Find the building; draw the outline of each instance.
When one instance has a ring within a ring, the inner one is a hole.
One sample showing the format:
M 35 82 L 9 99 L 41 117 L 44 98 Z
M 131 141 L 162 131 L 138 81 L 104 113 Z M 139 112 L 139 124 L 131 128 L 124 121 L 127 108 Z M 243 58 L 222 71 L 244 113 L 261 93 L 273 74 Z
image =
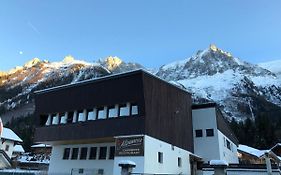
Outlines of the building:
M 23 145 L 15 145 L 14 148 L 12 155 L 12 159 L 15 159 L 20 156 L 24 153 L 25 153 L 25 151 L 23 147 L 21 146 Z
M 223 160 L 229 163 L 238 163 L 237 151 L 238 141 L 234 134 L 231 130 L 223 117 L 223 115 L 215 103 L 208 103 L 206 104 L 192 105 L 192 114 L 194 145 L 194 153 L 202 157 L 205 163 L 209 162 L 211 160 Z
M 12 155 L 14 151 L 14 145 L 21 143 L 22 143 L 22 141 L 11 129 L 3 127 L 2 136 L 1 134 L 0 152 L 0 169 L 7 168 L 7 167 L 11 167 L 11 161 Z
M 120 174 L 119 162 L 125 160 L 135 162 L 136 166 L 133 171 L 136 173 L 159 174 L 189 174 L 194 171 L 193 168 L 194 161 L 196 156 L 192 154 L 194 150 L 192 126 L 191 94 L 184 90 L 162 80 L 151 74 L 140 70 L 125 73 L 82 82 L 70 85 L 43 90 L 35 93 L 36 117 L 36 129 L 35 138 L 36 142 L 52 145 L 52 154 L 49 169 L 49 174 L 89 174 L 87 173 L 96 174 L 115 175 Z
M 36 144 L 31 146 L 32 153 L 37 154 L 45 155 L 49 155 L 51 154 L 52 146 L 47 144 Z

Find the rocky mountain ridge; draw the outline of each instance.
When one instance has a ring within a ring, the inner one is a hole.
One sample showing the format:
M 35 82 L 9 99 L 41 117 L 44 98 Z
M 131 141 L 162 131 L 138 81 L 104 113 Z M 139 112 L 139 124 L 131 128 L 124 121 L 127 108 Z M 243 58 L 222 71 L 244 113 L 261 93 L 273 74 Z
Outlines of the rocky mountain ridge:
M 217 102 L 229 117 L 238 120 L 243 120 L 246 118 L 253 118 L 261 113 L 275 117 L 281 117 L 281 71 L 275 62 L 264 63 L 257 65 L 243 61 L 220 49 L 214 45 L 210 45 L 207 49 L 198 51 L 192 56 L 184 60 L 164 65 L 159 68 L 154 74 L 170 82 L 188 90 L 194 95 L 195 102 L 206 101 L 212 101 Z M 51 62 L 35 58 L 28 62 L 23 66 L 17 67 L 8 72 L 0 72 L 0 115 L 7 118 L 18 117 L 13 111 L 26 106 L 30 107 L 30 103 L 33 103 L 33 92 L 45 88 L 68 84 L 112 74 L 128 71 L 141 68 L 145 69 L 142 65 L 135 63 L 126 63 L 117 57 L 111 57 L 91 63 L 74 59 L 73 57 L 67 56 L 62 62 Z

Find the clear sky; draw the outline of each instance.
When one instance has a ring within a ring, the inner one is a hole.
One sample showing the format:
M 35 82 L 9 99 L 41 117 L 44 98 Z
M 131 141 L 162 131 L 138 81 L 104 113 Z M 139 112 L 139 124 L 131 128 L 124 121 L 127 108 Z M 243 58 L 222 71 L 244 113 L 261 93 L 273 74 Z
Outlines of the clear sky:
M 51 61 L 59 61 L 69 54 L 78 59 L 93 61 L 110 55 L 119 57 L 125 61 L 137 62 L 147 67 L 154 68 L 173 61 L 188 58 L 198 50 L 207 48 L 211 42 L 221 48 L 244 60 L 254 63 L 264 62 L 270 60 L 281 59 L 281 0 L 275 0 L 146 0 L 38 0 L 2 0 L 0 4 L 0 70 L 7 70 L 17 65 L 21 65 L 32 58 L 37 57 Z

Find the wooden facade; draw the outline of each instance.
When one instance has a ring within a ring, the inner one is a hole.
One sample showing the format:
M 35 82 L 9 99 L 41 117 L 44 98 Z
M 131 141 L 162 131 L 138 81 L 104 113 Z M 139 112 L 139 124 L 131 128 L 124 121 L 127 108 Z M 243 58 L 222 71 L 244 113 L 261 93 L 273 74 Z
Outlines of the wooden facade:
M 76 84 L 49 89 L 35 93 L 36 117 L 36 122 L 37 126 L 35 134 L 35 142 L 53 142 L 87 140 L 95 139 L 110 138 L 121 135 L 134 135 L 145 134 L 151 136 L 187 150 L 193 151 L 192 123 L 191 110 L 191 95 L 187 92 L 148 73 L 140 70 L 130 72 L 82 82 Z M 121 117 L 73 123 L 62 124 L 58 125 L 44 126 L 47 120 L 47 115 L 51 113 L 60 113 L 86 109 L 102 106 L 112 106 L 116 104 L 124 104 L 128 102 L 138 105 L 138 114 L 134 116 Z

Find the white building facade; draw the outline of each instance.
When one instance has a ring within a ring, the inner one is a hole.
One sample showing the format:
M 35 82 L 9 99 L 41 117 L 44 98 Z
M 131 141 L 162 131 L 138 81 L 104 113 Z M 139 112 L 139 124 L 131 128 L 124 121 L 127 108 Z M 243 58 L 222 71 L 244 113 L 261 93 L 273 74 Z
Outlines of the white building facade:
M 194 147 L 194 153 L 202 157 L 205 163 L 209 162 L 211 160 L 224 160 L 229 163 L 239 163 L 238 158 L 237 151 L 238 141 L 222 117 L 218 108 L 217 110 L 216 104 L 210 103 L 212 104 L 195 105 L 193 106 L 192 115 L 193 125 Z

